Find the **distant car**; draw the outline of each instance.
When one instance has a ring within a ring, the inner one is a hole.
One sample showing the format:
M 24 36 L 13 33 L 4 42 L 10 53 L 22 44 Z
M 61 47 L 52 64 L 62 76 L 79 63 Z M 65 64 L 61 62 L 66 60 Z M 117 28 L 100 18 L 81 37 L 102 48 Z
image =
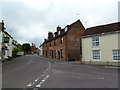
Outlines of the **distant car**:
M 24 55 L 24 52 L 22 51 L 20 51 L 16 53 L 18 54 L 16 55 L 20 56 Z
M 33 52 L 30 54 L 33 55 Z

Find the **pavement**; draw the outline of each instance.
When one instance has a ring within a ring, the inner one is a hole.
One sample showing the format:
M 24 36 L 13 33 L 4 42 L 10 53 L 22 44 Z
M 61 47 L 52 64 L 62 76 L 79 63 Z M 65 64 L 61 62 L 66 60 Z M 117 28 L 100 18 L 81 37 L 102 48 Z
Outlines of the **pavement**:
M 78 61 L 74 61 L 72 62 L 68 62 L 72 64 L 82 65 L 88 67 L 86 66 L 97 67 L 102 68 L 115 69 L 120 69 L 120 67 L 118 66 L 106 65 L 102 65 L 90 64 L 80 64 L 80 62 Z
M 11 61 L 6 63 L 3 63 L 2 68 L 2 75 L 3 79 L 2 86 L 4 88 L 21 88 L 24 90 L 26 90 L 30 88 L 33 88 L 33 90 L 37 90 L 39 88 L 118 88 L 118 76 L 119 70 L 108 67 L 102 66 L 102 68 L 99 66 L 85 65 L 81 65 L 77 63 L 60 61 L 60 60 L 51 59 L 34 55 L 25 55 L 27 56 L 22 56 Z

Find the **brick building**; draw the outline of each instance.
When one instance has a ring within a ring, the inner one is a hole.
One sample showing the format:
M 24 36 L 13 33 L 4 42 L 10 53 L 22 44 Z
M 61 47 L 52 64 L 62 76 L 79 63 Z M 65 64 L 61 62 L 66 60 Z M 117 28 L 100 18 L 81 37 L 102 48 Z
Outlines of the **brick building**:
M 81 46 L 81 40 L 80 38 L 82 34 L 83 36 L 85 29 L 83 25 L 80 21 L 81 20 L 78 20 L 70 25 L 65 26 L 65 28 L 62 28 L 58 26 L 57 29 L 58 30 L 54 33 L 50 32 L 48 34 L 48 38 L 46 39 L 44 39 L 44 41 L 42 45 L 41 46 L 43 51 L 41 52 L 43 52 L 43 56 L 45 56 L 49 58 L 53 58 L 67 61 L 72 60 L 80 60 L 81 58 L 82 49 Z

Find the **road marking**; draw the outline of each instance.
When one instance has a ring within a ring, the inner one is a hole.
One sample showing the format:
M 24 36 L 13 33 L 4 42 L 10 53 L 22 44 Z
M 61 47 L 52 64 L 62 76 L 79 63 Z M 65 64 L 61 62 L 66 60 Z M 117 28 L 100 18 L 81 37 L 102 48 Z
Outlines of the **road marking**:
M 35 82 L 31 82 L 33 83 L 30 83 L 26 86 L 31 87 L 33 85 L 34 85 Z
M 35 86 L 37 87 L 41 87 L 41 85 L 39 84 L 37 85 Z
M 51 75 L 46 75 L 44 79 L 42 80 L 41 80 L 40 84 L 36 85 L 36 87 L 41 87 L 42 83 L 43 85 L 44 83 L 50 76 Z
M 36 81 L 34 82 L 37 82 L 39 78 L 38 78 L 34 80 Z
M 44 71 L 44 75 L 49 69 L 50 67 L 50 62 L 48 61 L 47 61 L 49 65 L 48 68 Z
M 32 84 L 30 83 L 26 86 L 30 87 Z
M 32 59 L 31 61 L 31 58 L 27 64 L 31 63 Z
M 50 67 L 50 63 L 51 62 L 47 61 L 49 65 L 48 64 L 48 68 L 43 72 L 43 74 L 32 82 L 27 85 L 27 87 L 30 87 L 34 85 L 40 78 L 44 76 L 47 71 L 48 71 Z M 42 85 L 47 79 L 50 75 L 46 75 L 46 76 L 40 83 L 40 85 L 39 84 L 35 86 L 40 87 L 41 83 Z M 29 59 L 31 60 L 27 63 L 29 63 L 33 60 Z

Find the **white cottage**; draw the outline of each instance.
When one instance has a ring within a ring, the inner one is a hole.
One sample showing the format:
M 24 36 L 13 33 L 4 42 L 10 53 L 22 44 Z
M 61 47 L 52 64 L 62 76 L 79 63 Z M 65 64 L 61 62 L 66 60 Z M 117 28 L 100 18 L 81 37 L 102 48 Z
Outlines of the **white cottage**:
M 82 59 L 83 63 L 90 64 L 94 64 L 109 65 L 113 65 L 118 66 L 120 62 L 120 41 L 119 43 L 120 35 L 120 22 L 116 22 L 118 23 L 115 23 L 104 25 L 88 28 L 85 32 L 85 33 L 82 37 Z
M 2 58 L 2 24 L 0 24 L 0 62 Z
M 13 48 L 12 45 L 13 39 L 10 34 L 8 34 L 5 30 L 4 24 L 3 20 L 0 24 L 0 58 L 1 60 L 8 59 L 12 57 L 12 52 Z

